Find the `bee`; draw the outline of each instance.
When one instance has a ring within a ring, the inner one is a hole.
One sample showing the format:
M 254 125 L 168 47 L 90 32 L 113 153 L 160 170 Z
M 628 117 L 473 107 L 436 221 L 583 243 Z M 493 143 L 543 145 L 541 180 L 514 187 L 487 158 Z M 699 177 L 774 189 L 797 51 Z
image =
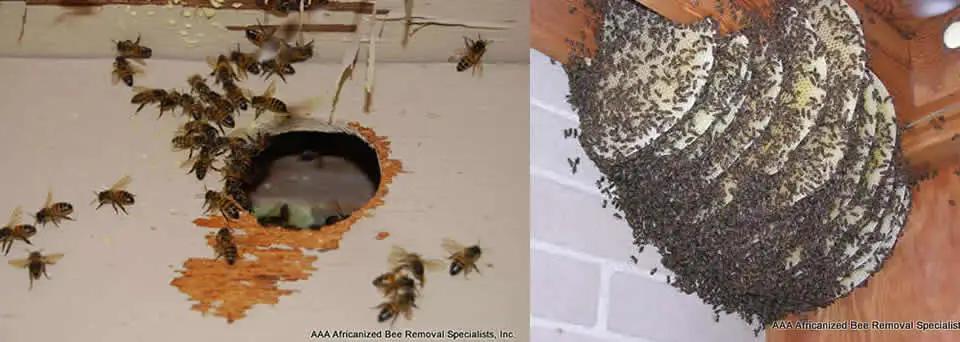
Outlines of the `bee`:
M 257 19 L 257 27 L 248 27 L 245 31 L 245 35 L 248 40 L 254 45 L 260 48 L 264 48 L 268 43 L 275 40 L 274 34 L 276 33 L 277 29 L 276 27 L 264 27 Z
M 22 259 L 10 260 L 8 263 L 12 266 L 18 268 L 27 268 L 29 271 L 29 275 L 30 283 L 29 290 L 32 290 L 34 280 L 37 279 L 42 275 L 48 279 L 50 279 L 46 271 L 47 265 L 52 265 L 59 261 L 65 255 L 61 254 L 54 254 L 42 255 L 39 251 L 30 252 L 28 258 Z
M 205 212 L 209 213 L 217 209 L 225 217 L 229 219 L 235 220 L 240 218 L 240 213 L 244 210 L 230 195 L 212 190 L 208 190 L 205 194 L 205 203 L 204 201 Z
M 229 265 L 234 265 L 238 255 L 238 250 L 231 232 L 229 228 L 222 228 L 217 231 L 215 248 L 216 254 L 215 260 L 223 257 Z
M 298 63 L 306 61 L 313 57 L 314 51 L 314 41 L 305 44 L 298 43 L 292 47 L 283 42 L 281 50 L 278 54 L 282 56 L 282 60 L 292 63 Z
M 114 68 L 112 73 L 113 79 L 113 84 L 117 84 L 121 80 L 128 86 L 132 87 L 134 83 L 134 75 L 143 73 L 142 69 L 131 64 L 125 57 L 115 57 Z
M 415 279 L 420 283 L 420 287 L 425 286 L 425 272 L 436 270 L 442 267 L 442 261 L 425 259 L 418 254 L 409 252 L 398 246 L 393 246 L 389 255 L 389 263 L 397 270 L 405 269 L 412 273 Z
M 395 271 L 384 273 L 375 278 L 372 283 L 377 289 L 381 291 L 383 295 L 388 297 L 397 293 L 399 289 L 406 287 L 411 288 L 415 288 L 415 282 L 413 278 L 411 278 L 399 270 L 395 270 Z
M 482 76 L 482 58 L 485 53 L 487 48 L 493 42 L 490 40 L 484 40 L 478 35 L 477 41 L 467 37 L 464 38 L 465 47 L 458 50 L 454 56 L 450 58 L 450 62 L 457 62 L 456 69 L 458 72 L 462 72 L 470 68 L 475 75 L 478 71 Z
M 200 149 L 207 142 L 206 138 L 202 135 L 194 134 L 189 134 L 187 135 L 177 135 L 172 139 L 172 143 L 174 151 L 188 150 L 189 154 L 188 158 L 192 158 L 194 151 Z
M 238 80 L 236 73 L 235 73 L 228 57 L 221 54 L 214 60 L 211 56 L 207 60 L 208 63 L 213 69 L 209 76 L 214 76 L 215 81 L 220 84 L 233 81 Z
M 247 110 L 248 106 L 248 96 L 245 90 L 241 88 L 232 82 L 223 82 L 223 88 L 225 92 L 227 100 L 229 100 L 234 107 L 237 107 L 242 110 Z
M 393 325 L 398 317 L 402 315 L 408 320 L 412 319 L 412 310 L 417 307 L 415 303 L 416 297 L 415 288 L 411 287 L 401 287 L 396 292 L 394 296 L 388 301 L 380 304 L 375 308 L 380 309 L 378 316 L 378 322 L 384 322 L 391 319 L 391 325 Z
M 169 96 L 168 92 L 163 89 L 154 89 L 137 86 L 133 87 L 133 89 L 136 93 L 131 100 L 131 104 L 139 104 L 136 113 L 138 113 L 148 104 L 160 103 Z
M 187 174 L 195 174 L 198 180 L 203 180 L 210 169 L 217 171 L 219 171 L 213 164 L 216 158 L 216 148 L 210 144 L 204 144 L 197 155 L 186 160 L 181 166 L 192 165 Z
M 32 244 L 29 239 L 35 235 L 38 230 L 34 226 L 21 223 L 23 213 L 22 208 L 18 206 L 14 210 L 6 226 L 0 229 L 0 245 L 4 250 L 4 255 L 8 254 L 11 247 L 16 240 L 20 240 L 32 246 Z
M 272 97 L 276 89 L 276 82 L 272 82 L 261 96 L 253 96 L 251 99 L 251 104 L 255 111 L 255 120 L 264 112 L 267 111 L 284 114 L 289 112 L 287 105 L 279 99 Z
M 451 262 L 449 270 L 450 275 L 454 276 L 463 271 L 465 278 L 473 269 L 480 273 L 480 271 L 476 264 L 476 263 L 482 254 L 482 249 L 476 245 L 466 247 L 451 239 L 444 239 L 442 245 L 445 250 L 451 254 L 448 258 Z
M 221 95 L 212 90 L 205 82 L 202 76 L 196 74 L 188 78 L 188 83 L 191 87 L 191 91 L 195 93 L 199 96 L 201 100 L 209 104 L 215 104 L 219 102 L 224 101 Z
M 117 208 L 127 214 L 125 207 L 131 205 L 135 204 L 135 196 L 131 193 L 125 190 L 132 180 L 132 177 L 125 175 L 116 182 L 108 189 L 97 193 L 97 197 L 96 202 L 100 202 L 96 209 L 98 209 L 108 203 L 112 206 L 116 213 L 119 213 Z
M 279 56 L 278 57 L 261 62 L 261 67 L 263 71 L 264 76 L 265 80 L 274 75 L 278 75 L 285 84 L 286 82 L 285 75 L 291 75 L 295 74 L 295 70 L 292 65 Z
M 183 93 L 175 92 L 171 92 L 168 96 L 167 100 L 172 101 L 175 105 L 180 107 L 184 115 L 189 115 L 195 120 L 200 119 L 199 115 L 201 114 L 196 111 L 196 100 L 192 95 Z
M 247 73 L 259 75 L 261 71 L 261 68 L 254 53 L 241 53 L 238 42 L 237 50 L 230 53 L 229 60 L 235 64 L 237 68 L 236 70 L 239 78 L 243 79 L 247 79 Z
M 52 191 L 48 191 L 46 199 L 42 208 L 34 215 L 36 223 L 40 225 L 44 225 L 49 222 L 58 227 L 61 220 L 75 220 L 68 215 L 73 213 L 73 207 L 70 203 L 64 202 L 54 202 L 53 199 Z
M 228 102 L 206 107 L 201 110 L 203 118 L 217 125 L 221 132 L 225 134 L 225 128 L 234 128 L 236 123 L 232 115 L 233 107 L 229 102 Z
M 147 59 L 152 57 L 152 49 L 140 45 L 141 37 L 138 33 L 138 38 L 134 41 L 127 40 L 119 41 L 115 41 L 118 54 L 121 57 L 132 59 Z

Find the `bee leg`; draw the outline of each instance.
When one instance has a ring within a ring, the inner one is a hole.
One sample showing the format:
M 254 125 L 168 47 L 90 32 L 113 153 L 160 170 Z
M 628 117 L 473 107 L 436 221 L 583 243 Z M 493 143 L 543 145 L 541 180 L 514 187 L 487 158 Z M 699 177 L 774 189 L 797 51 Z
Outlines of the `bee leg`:
M 122 212 L 126 215 L 128 215 L 128 213 L 125 208 L 122 204 L 118 204 L 119 207 Z
M 100 209 L 105 203 L 106 202 L 100 201 L 98 207 L 97 205 L 96 210 Z
M 481 274 L 481 272 L 477 265 L 476 264 L 475 262 L 472 266 L 472 270 L 473 269 L 479 274 Z
M 21 237 L 20 239 L 29 245 L 33 246 L 32 245 L 32 244 L 29 240 L 29 239 L 25 237 Z M 12 241 L 11 244 L 12 246 Z
M 32 290 L 33 284 L 33 277 L 32 275 L 28 275 L 29 279 L 30 283 L 29 281 L 29 286 L 28 290 Z
M 117 209 L 117 204 L 115 203 L 111 203 L 112 206 L 115 211 L 116 214 L 119 214 L 118 207 Z
M 136 112 L 137 113 L 138 113 L 145 107 L 146 103 L 141 103 Z
M 46 271 L 46 266 L 44 263 L 42 266 L 41 264 L 41 269 L 42 273 L 46 279 L 50 279 Z

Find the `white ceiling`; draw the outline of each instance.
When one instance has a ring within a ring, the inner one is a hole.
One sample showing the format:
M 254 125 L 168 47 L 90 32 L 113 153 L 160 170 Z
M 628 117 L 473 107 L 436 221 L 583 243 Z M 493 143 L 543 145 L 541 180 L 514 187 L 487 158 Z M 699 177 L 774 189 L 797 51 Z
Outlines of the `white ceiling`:
M 230 0 L 210 19 L 193 9 L 172 5 L 162 6 L 138 6 L 116 5 L 95 8 L 93 14 L 71 15 L 71 9 L 54 6 L 29 6 L 23 42 L 17 43 L 25 3 L 0 0 L 0 56 L 59 57 L 109 57 L 114 55 L 112 39 L 134 39 L 138 33 L 143 35 L 143 43 L 154 50 L 154 58 L 200 59 L 226 52 L 240 42 L 243 50 L 251 51 L 254 47 L 246 42 L 242 31 L 227 31 L 224 26 L 254 24 L 264 16 L 262 11 L 232 9 Z M 444 62 L 457 49 L 463 46 L 463 35 L 475 37 L 478 33 L 494 42 L 484 57 L 487 62 L 527 62 L 528 56 L 529 2 L 515 0 L 416 0 L 413 15 L 437 21 L 484 27 L 501 27 L 497 30 L 442 26 L 428 26 L 413 36 L 405 49 L 401 47 L 403 21 L 387 21 L 377 44 L 377 60 L 384 62 Z M 315 62 L 339 62 L 355 38 L 354 33 L 307 33 L 304 38 L 316 40 Z M 369 38 L 371 29 L 370 16 L 351 13 L 316 10 L 308 13 L 308 23 L 323 24 L 352 24 L 359 19 L 358 32 L 365 41 Z M 378 0 L 377 9 L 388 9 L 390 13 L 380 18 L 403 18 L 403 0 Z M 278 25 L 289 19 L 270 16 L 267 22 Z M 183 14 L 191 11 L 189 18 Z

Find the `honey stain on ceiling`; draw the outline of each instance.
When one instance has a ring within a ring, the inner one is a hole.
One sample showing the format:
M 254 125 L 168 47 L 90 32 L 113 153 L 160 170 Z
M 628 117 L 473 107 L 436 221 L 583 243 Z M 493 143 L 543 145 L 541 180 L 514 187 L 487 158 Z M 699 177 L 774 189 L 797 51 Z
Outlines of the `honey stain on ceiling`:
M 212 256 L 191 258 L 185 261 L 180 276 L 172 280 L 170 284 L 189 296 L 190 300 L 196 302 L 191 308 L 204 314 L 212 313 L 225 319 L 230 323 L 245 317 L 247 311 L 257 304 L 276 304 L 281 296 L 290 295 L 297 291 L 279 288 L 280 281 L 289 282 L 307 280 L 316 269 L 312 264 L 318 257 L 304 254 L 305 250 L 329 250 L 338 248 L 340 240 L 353 224 L 363 217 L 371 215 L 373 209 L 384 204 L 384 199 L 395 176 L 402 171 L 402 162 L 390 158 L 390 141 L 385 137 L 379 136 L 370 128 L 351 121 L 347 126 L 356 132 L 377 151 L 382 177 L 376 193 L 370 201 L 347 218 L 337 223 L 318 230 L 289 230 L 275 227 L 263 228 L 252 215 L 246 214 L 239 219 L 228 222 L 221 216 L 197 219 L 192 222 L 199 228 L 215 231 L 224 227 L 233 228 L 235 241 L 240 257 L 232 267 L 222 260 L 214 260 Z M 207 234 L 207 244 L 212 247 L 216 244 L 215 234 Z

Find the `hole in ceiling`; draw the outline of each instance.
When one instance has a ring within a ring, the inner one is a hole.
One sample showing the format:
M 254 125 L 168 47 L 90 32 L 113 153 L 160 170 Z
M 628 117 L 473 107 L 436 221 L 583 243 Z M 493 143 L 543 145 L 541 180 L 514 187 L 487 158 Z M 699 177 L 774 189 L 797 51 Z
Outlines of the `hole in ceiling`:
M 294 131 L 271 136 L 268 147 L 254 158 L 250 184 L 247 190 L 253 206 L 253 212 L 263 226 L 280 226 L 293 229 L 320 229 L 324 226 L 338 222 L 366 204 L 375 194 L 381 178 L 380 167 L 376 151 L 360 137 L 347 133 L 307 131 Z
M 943 40 L 946 47 L 951 49 L 955 49 L 960 47 L 960 21 L 955 21 L 948 25 L 944 32 L 943 36 Z

